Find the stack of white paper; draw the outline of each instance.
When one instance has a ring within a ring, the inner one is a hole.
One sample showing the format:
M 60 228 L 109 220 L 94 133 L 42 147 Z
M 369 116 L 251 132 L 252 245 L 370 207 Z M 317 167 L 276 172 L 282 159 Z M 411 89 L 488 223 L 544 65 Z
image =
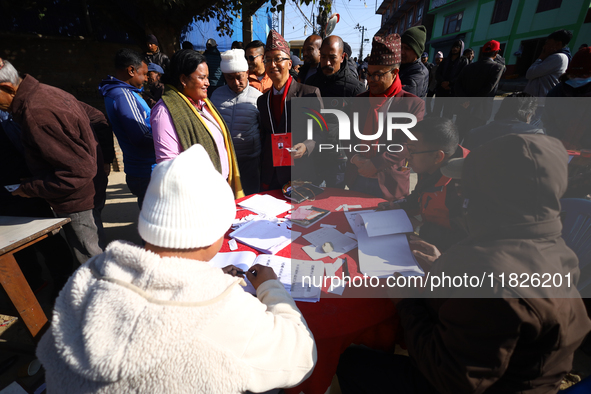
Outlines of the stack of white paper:
M 357 237 L 358 244 L 360 269 L 362 273 L 371 276 L 386 277 L 398 272 L 404 275 L 424 275 L 410 249 L 405 233 L 413 231 L 412 225 L 405 211 L 401 210 L 379 211 L 365 210 L 367 211 L 346 212 L 345 215 Z
M 297 239 L 302 233 L 293 231 L 289 228 L 287 223 L 270 220 L 255 220 L 243 225 L 235 231 L 228 235 L 240 242 L 264 253 L 271 254 L 275 254 L 291 243 L 291 241 Z
M 257 194 L 239 203 L 240 206 L 262 215 L 269 217 L 275 217 L 291 209 L 291 204 L 284 200 L 279 199 L 269 195 L 259 195 Z
M 275 272 L 279 280 L 296 301 L 316 302 L 320 299 L 321 289 L 321 285 L 323 278 L 323 267 L 321 262 L 294 260 L 284 257 L 269 255 L 259 255 L 258 258 L 254 252 L 231 252 L 229 253 L 219 253 L 208 263 L 214 267 L 223 268 L 229 265 L 233 265 L 239 268 L 245 272 L 253 265 L 258 264 L 271 267 Z M 256 294 L 255 289 L 247 278 L 245 278 L 247 285 L 244 290 L 252 294 Z

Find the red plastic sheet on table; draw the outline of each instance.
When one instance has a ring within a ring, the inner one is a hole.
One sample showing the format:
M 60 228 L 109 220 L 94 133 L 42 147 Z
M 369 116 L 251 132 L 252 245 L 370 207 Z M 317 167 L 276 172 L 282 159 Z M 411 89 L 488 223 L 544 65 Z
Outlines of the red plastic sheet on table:
M 376 349 L 393 350 L 395 345 L 398 319 L 394 305 L 388 298 L 348 298 L 327 293 L 325 288 L 319 303 L 296 302 L 315 338 L 318 352 L 318 361 L 313 373 L 309 378 L 297 387 L 285 390 L 289 394 L 303 392 L 307 394 L 325 393 L 329 386 L 336 371 L 340 354 L 352 343 L 363 344 Z M 375 208 L 383 199 L 345 190 L 327 188 L 324 193 L 317 196 L 315 201 L 302 203 L 302 205 L 313 205 L 320 208 L 332 210 L 328 216 L 308 229 L 304 229 L 294 225 L 294 230 L 304 234 L 320 229 L 320 223 L 337 225 L 337 229 L 343 233 L 352 231 L 342 210 L 335 211 L 341 204 L 360 205 L 365 209 Z M 308 244 L 301 236 L 293 244 L 280 251 L 277 255 L 305 260 L 311 260 L 300 248 Z M 356 248 L 346 254 L 349 271 L 351 276 L 359 275 Z M 227 233 L 220 252 L 230 252 L 228 245 L 229 238 Z M 260 194 L 268 194 L 278 198 L 283 198 L 281 191 L 276 190 Z M 238 251 L 257 251 L 238 242 Z M 237 219 L 253 213 L 246 210 L 239 210 Z M 346 288 L 344 295 L 351 295 L 354 289 Z M 334 262 L 334 259 L 324 258 L 325 263 Z M 341 272 L 342 268 L 337 271 L 338 276 Z

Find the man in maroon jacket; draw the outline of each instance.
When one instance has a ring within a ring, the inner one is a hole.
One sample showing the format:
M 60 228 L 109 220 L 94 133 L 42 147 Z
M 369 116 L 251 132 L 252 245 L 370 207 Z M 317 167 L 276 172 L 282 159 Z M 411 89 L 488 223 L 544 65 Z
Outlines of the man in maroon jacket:
M 94 200 L 96 192 L 95 184 L 104 183 L 105 175 L 103 169 L 98 167 L 97 160 L 100 152 L 86 111 L 73 96 L 59 89 L 40 83 L 28 74 L 22 80 L 12 65 L 8 62 L 0 59 L 0 109 L 12 113 L 14 119 L 21 127 L 26 160 L 33 177 L 22 181 L 19 188 L 12 194 L 24 198 L 37 197 L 44 198 L 51 206 L 58 217 L 67 217 L 72 220 L 70 225 L 64 227 L 67 239 L 74 252 L 77 261 L 81 264 L 91 257 L 102 252 L 99 242 L 97 226 L 93 216 Z
M 368 72 L 369 90 L 356 97 L 367 97 L 367 109 L 365 117 L 363 111 L 359 111 L 359 130 L 366 135 L 374 135 L 379 128 L 379 121 L 381 117 L 383 123 L 387 122 L 387 113 L 395 112 L 413 114 L 419 122 L 423 118 L 425 107 L 423 101 L 416 96 L 403 90 L 398 74 L 401 61 L 401 41 L 399 34 L 392 34 L 385 37 L 377 36 L 373 37 L 372 50 L 368 64 Z M 392 139 L 388 140 L 386 130 L 388 125 L 384 124 L 384 131 L 378 139 L 373 141 L 353 139 L 352 147 L 362 143 L 371 147 L 367 152 L 356 152 L 354 148 L 347 152 L 351 165 L 347 166 L 345 180 L 350 190 L 363 192 L 387 199 L 391 201 L 403 198 L 409 194 L 409 172 L 405 167 L 407 152 L 404 144 L 410 140 L 407 135 L 400 130 L 395 130 L 392 134 Z M 403 149 L 398 153 L 384 147 L 399 144 Z M 408 119 L 400 122 L 407 123 Z

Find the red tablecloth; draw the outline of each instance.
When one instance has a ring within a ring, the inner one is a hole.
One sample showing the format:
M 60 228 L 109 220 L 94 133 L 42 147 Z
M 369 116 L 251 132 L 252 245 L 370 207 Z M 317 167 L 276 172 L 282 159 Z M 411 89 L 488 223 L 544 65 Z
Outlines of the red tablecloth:
M 387 350 L 393 350 L 398 321 L 394 305 L 386 298 L 373 299 L 369 298 L 347 298 L 354 295 L 355 288 L 346 288 L 342 296 L 327 293 L 325 288 L 319 303 L 296 302 L 315 338 L 318 352 L 318 362 L 312 375 L 299 386 L 285 391 L 289 393 L 324 394 L 330 385 L 336 370 L 340 354 L 352 343 L 363 344 L 375 348 Z M 382 199 L 355 192 L 328 188 L 314 200 L 316 201 L 303 203 L 303 205 L 311 205 L 332 211 L 329 215 L 307 229 L 294 225 L 293 230 L 304 234 L 320 229 L 320 223 L 337 225 L 336 229 L 343 233 L 352 231 L 343 212 L 334 210 L 342 204 L 361 205 L 363 209 L 375 208 Z M 304 260 L 311 260 L 301 247 L 310 244 L 300 236 L 292 245 L 285 248 L 276 255 Z M 359 275 L 357 248 L 346 254 L 348 267 L 351 277 Z M 229 252 L 228 242 L 229 238 L 227 233 L 220 252 Z M 238 251 L 257 251 L 238 242 Z M 241 210 L 236 213 L 238 218 L 251 214 L 250 210 Z M 284 198 L 279 190 L 260 194 L 269 194 L 275 197 Z M 326 264 L 336 261 L 327 257 L 323 260 Z M 336 272 L 340 277 L 342 267 Z

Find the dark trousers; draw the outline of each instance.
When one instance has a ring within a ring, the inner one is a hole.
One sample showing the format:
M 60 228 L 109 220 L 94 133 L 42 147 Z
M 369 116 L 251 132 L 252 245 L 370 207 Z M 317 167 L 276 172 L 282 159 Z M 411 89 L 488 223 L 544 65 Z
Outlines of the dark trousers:
M 126 182 L 131 193 L 137 197 L 137 201 L 140 209 L 141 210 L 146 192 L 151 178 L 149 177 L 137 177 L 129 175 L 126 175 Z
M 437 89 L 432 113 L 436 117 L 442 117 L 450 119 L 453 119 L 454 114 L 456 109 L 455 107 L 457 100 L 454 100 L 453 96 L 451 96 L 451 93 L 443 93 L 438 90 Z
M 70 218 L 71 222 L 63 227 L 64 232 L 67 240 L 74 253 L 74 257 L 77 264 L 76 268 L 84 263 L 90 258 L 103 252 L 102 248 L 99 245 L 99 240 L 98 231 L 93 214 L 93 210 L 89 210 L 72 213 L 61 213 L 54 210 L 57 217 L 64 218 Z
M 434 103 L 434 101 L 435 91 L 431 91 L 429 90 L 426 97 L 426 114 L 430 114 L 433 113 L 432 107 Z
M 387 393 L 398 394 L 437 394 L 435 389 L 412 363 L 410 357 L 375 350 L 361 346 L 351 346 L 341 355 L 337 370 L 337 375 L 342 393 L 367 394 Z
M 238 159 L 238 164 L 240 173 L 240 177 L 243 190 L 245 195 L 249 195 L 254 194 L 260 192 L 260 157 L 249 159 Z
M 334 159 L 334 160 L 325 162 L 317 166 L 318 180 L 317 184 L 320 185 L 324 180 L 326 183 L 326 187 L 345 189 L 345 174 L 347 163 L 347 159 Z

